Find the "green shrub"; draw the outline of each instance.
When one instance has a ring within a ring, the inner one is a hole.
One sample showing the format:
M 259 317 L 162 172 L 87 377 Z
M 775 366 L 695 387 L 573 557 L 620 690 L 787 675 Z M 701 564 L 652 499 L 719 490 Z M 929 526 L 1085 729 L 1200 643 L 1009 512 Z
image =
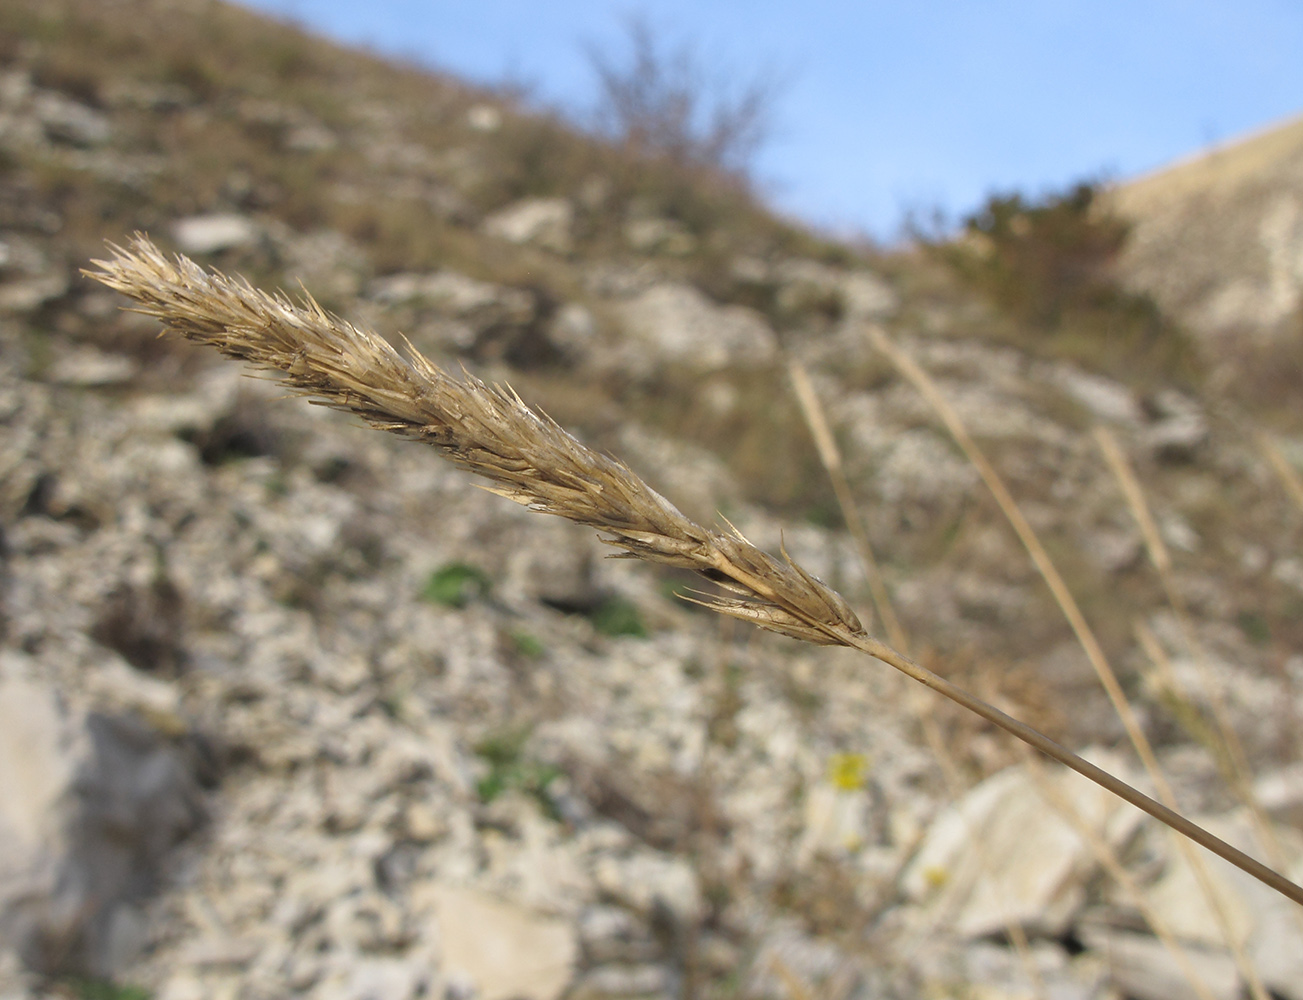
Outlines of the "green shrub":
M 1139 372 L 1187 382 L 1198 374 L 1194 347 L 1177 325 L 1162 313 L 1151 298 L 1126 290 L 1118 281 L 1114 266 L 1129 236 L 1129 225 L 1100 206 L 1096 186 L 1082 181 L 1065 192 L 1030 201 L 1020 194 L 992 195 L 983 207 L 965 219 L 963 237 L 938 248 L 960 278 L 1015 323 L 1020 345 L 1132 376 Z

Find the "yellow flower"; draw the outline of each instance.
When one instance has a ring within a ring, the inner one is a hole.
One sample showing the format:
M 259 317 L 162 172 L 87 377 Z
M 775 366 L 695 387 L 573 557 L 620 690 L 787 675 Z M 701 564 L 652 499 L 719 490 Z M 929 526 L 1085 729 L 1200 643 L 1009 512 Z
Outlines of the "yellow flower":
M 843 791 L 853 791 L 862 787 L 867 777 L 870 765 L 867 755 L 855 753 L 836 753 L 829 758 L 827 774 L 828 781 L 837 789 Z

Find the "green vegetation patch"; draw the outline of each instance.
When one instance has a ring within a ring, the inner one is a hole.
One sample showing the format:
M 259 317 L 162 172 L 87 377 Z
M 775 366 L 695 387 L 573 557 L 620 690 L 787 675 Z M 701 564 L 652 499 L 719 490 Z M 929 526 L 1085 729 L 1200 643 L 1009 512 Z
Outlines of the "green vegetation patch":
M 422 599 L 451 608 L 464 608 L 473 601 L 486 596 L 490 590 L 490 579 L 480 568 L 461 562 L 453 562 L 444 565 L 431 574 L 421 593 Z
M 530 735 L 530 729 L 517 727 L 503 730 L 487 737 L 475 746 L 475 753 L 489 764 L 490 772 L 477 783 L 477 793 L 481 803 L 490 803 L 506 791 L 518 791 L 535 798 L 549 816 L 555 817 L 556 809 L 548 792 L 549 786 L 564 773 L 557 767 L 534 760 L 525 753 L 525 747 Z
M 648 630 L 643 621 L 637 606 L 626 598 L 617 595 L 613 595 L 601 601 L 587 616 L 595 629 L 601 634 L 611 637 L 630 636 L 642 638 L 648 636 Z
M 515 630 L 510 633 L 511 642 L 518 653 L 529 659 L 539 659 L 545 654 L 546 648 L 543 642 L 532 634 L 522 630 Z
M 1237 617 L 1236 622 L 1244 636 L 1251 642 L 1260 646 L 1269 644 L 1272 637 L 1270 628 L 1266 620 L 1261 614 L 1251 611 L 1243 611 Z
M 63 984 L 77 1000 L 151 1000 L 152 993 L 142 987 L 131 985 L 120 985 L 108 980 L 77 977 L 66 980 Z

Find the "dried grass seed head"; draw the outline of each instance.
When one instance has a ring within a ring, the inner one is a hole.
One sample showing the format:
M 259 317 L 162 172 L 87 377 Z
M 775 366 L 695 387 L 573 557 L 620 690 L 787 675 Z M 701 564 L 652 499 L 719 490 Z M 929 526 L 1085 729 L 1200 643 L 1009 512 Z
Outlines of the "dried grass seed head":
M 620 461 L 590 450 L 546 415 L 528 407 L 512 389 L 486 383 L 467 373 L 455 379 L 405 340 L 402 354 L 383 338 L 325 311 L 306 292 L 300 301 L 259 291 L 242 278 L 206 270 L 182 255 L 169 259 L 145 236 L 138 233 L 126 248 L 111 245 L 112 255 L 86 274 L 134 300 L 136 310 L 160 319 L 170 331 L 258 368 L 312 401 L 358 415 L 372 426 L 434 445 L 456 464 L 491 481 L 491 491 L 537 511 L 554 514 L 597 529 L 623 555 L 696 571 L 727 588 L 735 596 L 707 598 L 703 603 L 717 611 L 805 641 L 835 645 L 864 630 L 843 598 L 785 556 L 781 562 L 756 548 L 737 532 L 723 533 L 695 524 Z

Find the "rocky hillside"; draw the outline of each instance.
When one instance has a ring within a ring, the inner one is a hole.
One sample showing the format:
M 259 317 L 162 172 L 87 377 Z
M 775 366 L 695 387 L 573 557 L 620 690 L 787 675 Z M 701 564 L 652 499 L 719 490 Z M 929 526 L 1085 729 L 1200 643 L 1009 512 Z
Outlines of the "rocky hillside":
M 78 271 L 137 228 L 201 262 L 270 287 L 305 288 L 343 316 L 512 386 L 589 442 L 619 455 L 692 517 L 725 516 L 761 547 L 786 550 L 873 617 L 864 572 L 792 386 L 791 362 L 808 368 L 900 621 L 922 660 L 1143 786 L 1148 782 L 1087 657 L 979 475 L 915 385 L 867 336 L 875 328 L 919 362 L 1005 480 L 1097 635 L 1182 806 L 1237 842 L 1303 875 L 1303 787 L 1296 722 L 1303 707 L 1303 442 L 1287 420 L 1220 393 L 1216 379 L 1137 368 L 1091 332 L 1109 326 L 1111 313 L 1062 335 L 978 288 L 943 248 L 873 253 L 831 244 L 771 215 L 726 177 L 631 156 L 486 92 L 329 45 L 222 3 L 169 0 L 9 0 L 0 11 L 0 997 L 421 997 L 1234 997 L 1255 984 L 1300 999 L 1303 933 L 1284 902 L 1214 866 L 1224 927 L 1170 838 L 1073 778 L 1028 764 L 1010 743 L 865 659 L 727 625 L 678 598 L 693 581 L 616 560 L 589 533 L 486 495 L 431 451 L 366 430 L 170 340 Z M 1101 428 L 1135 474 L 1154 531 L 1101 450 Z
M 1150 295 L 1198 337 L 1225 384 L 1237 388 L 1241 400 L 1274 402 L 1278 418 L 1293 421 L 1291 400 L 1303 374 L 1303 150 L 1303 121 L 1292 120 L 1119 187 L 1112 193 L 1111 206 L 1134 227 L 1120 264 L 1127 284 Z
M 1299 200 L 1303 195 L 1303 121 L 1294 120 L 1121 186 L 1114 193 L 1116 210 L 1136 222 L 1125 265 L 1133 280 L 1203 336 L 1231 336 L 1248 332 L 1275 333 L 1298 312 L 1303 291 Z

